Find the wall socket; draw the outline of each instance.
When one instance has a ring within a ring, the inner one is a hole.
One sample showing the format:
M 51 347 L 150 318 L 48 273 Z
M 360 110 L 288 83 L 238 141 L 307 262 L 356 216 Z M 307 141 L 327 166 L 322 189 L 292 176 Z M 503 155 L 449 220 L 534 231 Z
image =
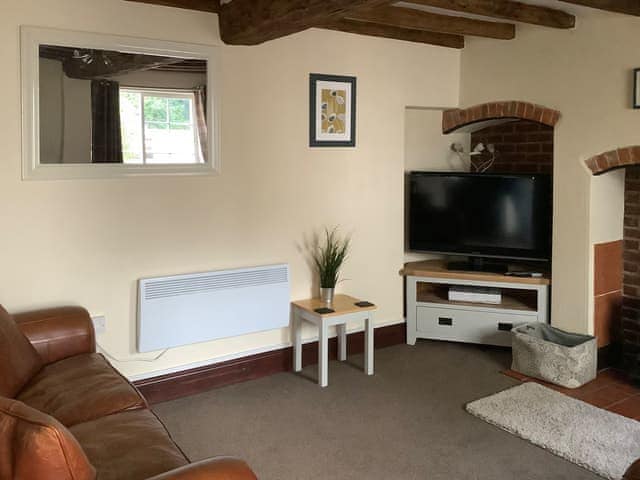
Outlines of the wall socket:
M 104 333 L 106 330 L 106 317 L 103 315 L 98 315 L 100 316 L 95 316 L 91 317 L 96 335 Z

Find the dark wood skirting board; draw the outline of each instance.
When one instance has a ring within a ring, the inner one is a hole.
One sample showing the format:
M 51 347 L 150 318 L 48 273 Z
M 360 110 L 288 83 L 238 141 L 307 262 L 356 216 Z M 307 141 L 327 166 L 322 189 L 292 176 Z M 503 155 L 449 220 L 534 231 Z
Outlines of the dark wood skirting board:
M 195 394 L 216 388 L 259 378 L 281 372 L 292 371 L 293 363 L 293 347 L 286 347 L 280 349 L 164 375 L 133 382 L 151 405 Z M 406 323 L 388 326 L 376 328 L 374 341 L 376 349 L 406 343 Z M 348 354 L 356 354 L 364 352 L 364 331 L 348 334 L 347 343 Z M 316 364 L 318 360 L 318 342 L 303 344 L 303 366 Z M 337 339 L 332 337 L 329 341 L 329 359 L 337 359 Z

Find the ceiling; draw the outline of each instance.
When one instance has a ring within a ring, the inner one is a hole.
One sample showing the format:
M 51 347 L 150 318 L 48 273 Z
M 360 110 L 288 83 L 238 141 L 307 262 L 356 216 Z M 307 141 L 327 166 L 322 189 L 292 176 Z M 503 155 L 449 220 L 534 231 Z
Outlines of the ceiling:
M 39 45 L 39 57 L 61 62 L 63 70 L 68 78 L 85 79 L 90 79 L 110 77 L 135 72 L 151 70 L 169 72 L 204 74 L 207 70 L 207 63 L 203 60 L 156 56 L 141 54 L 134 54 L 108 50 L 99 50 L 50 45 Z
M 240 45 L 254 45 L 314 27 L 365 35 L 383 37 L 455 48 L 464 48 L 466 36 L 475 36 L 507 41 L 517 37 L 517 24 L 529 24 L 542 28 L 567 29 L 576 28 L 576 18 L 585 10 L 579 7 L 588 7 L 626 15 L 640 16 L 640 0 L 411 0 L 407 1 L 373 0 L 221 0 L 131 0 L 126 0 L 138 2 L 218 13 L 222 40 L 227 44 Z

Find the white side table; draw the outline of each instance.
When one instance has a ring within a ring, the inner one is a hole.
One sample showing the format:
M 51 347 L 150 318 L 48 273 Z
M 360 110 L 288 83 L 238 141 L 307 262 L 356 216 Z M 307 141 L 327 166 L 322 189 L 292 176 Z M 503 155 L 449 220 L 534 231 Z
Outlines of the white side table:
M 325 388 L 328 384 L 328 327 L 336 325 L 338 332 L 338 358 L 341 362 L 347 359 L 347 346 L 346 323 L 355 320 L 364 320 L 366 325 L 365 334 L 365 365 L 364 370 L 367 375 L 374 375 L 374 335 L 373 316 L 376 306 L 359 307 L 355 304 L 360 300 L 346 295 L 336 295 L 330 308 L 335 312 L 323 314 L 315 312 L 315 309 L 327 306 L 318 298 L 292 302 L 293 318 L 294 353 L 294 370 L 297 372 L 302 370 L 302 343 L 301 334 L 303 319 L 317 325 L 319 333 L 318 384 Z

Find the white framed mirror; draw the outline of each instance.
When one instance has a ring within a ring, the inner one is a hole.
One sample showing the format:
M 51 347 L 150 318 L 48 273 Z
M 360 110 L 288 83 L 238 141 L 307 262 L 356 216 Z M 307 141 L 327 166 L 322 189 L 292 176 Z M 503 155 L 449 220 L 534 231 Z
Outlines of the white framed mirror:
M 108 178 L 141 175 L 198 175 L 218 173 L 220 169 L 218 112 L 215 47 L 129 37 L 22 26 L 21 31 L 22 88 L 23 179 Z

